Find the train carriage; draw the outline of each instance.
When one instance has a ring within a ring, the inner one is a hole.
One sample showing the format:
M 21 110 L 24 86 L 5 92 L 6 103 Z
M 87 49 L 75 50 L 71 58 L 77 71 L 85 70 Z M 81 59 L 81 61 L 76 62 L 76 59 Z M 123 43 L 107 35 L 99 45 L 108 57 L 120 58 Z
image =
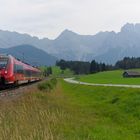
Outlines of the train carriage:
M 10 55 L 0 55 L 0 83 L 1 85 L 12 84 L 20 84 L 34 81 L 41 80 L 41 71 L 39 69 L 32 66 L 28 64 L 24 63 Z

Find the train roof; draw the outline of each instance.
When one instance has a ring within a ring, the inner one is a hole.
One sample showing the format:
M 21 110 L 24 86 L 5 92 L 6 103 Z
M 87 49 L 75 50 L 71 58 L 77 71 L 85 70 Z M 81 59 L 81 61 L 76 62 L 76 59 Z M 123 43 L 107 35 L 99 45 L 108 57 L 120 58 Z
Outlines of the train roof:
M 12 60 L 12 57 L 15 61 L 16 59 L 16 62 L 21 64 L 25 66 L 27 69 L 31 69 L 36 71 L 40 71 L 38 68 L 27 63 L 22 61 L 22 60 L 19 59 L 14 57 L 14 56 L 6 54 L 0 54 L 0 59 L 1 57 L 4 58 L 8 58 L 6 59 L 11 58 Z

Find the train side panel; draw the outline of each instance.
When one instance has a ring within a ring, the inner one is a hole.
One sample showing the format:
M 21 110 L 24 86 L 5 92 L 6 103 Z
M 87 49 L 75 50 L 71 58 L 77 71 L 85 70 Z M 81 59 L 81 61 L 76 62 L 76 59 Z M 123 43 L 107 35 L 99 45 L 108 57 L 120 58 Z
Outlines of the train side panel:
M 3 84 L 18 84 L 30 82 L 34 81 L 41 80 L 41 71 L 38 69 L 33 67 L 18 60 L 11 56 L 5 56 L 5 59 L 6 57 L 8 61 L 7 66 L 2 69 L 0 69 L 0 81 L 4 80 Z

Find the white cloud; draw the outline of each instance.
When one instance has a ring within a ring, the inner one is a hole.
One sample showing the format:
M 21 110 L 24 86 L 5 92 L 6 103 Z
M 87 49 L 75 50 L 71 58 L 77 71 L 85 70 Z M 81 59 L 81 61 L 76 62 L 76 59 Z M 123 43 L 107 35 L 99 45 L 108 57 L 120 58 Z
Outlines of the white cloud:
M 120 27 L 127 22 L 135 22 L 133 23 L 140 22 L 140 7 L 139 9 L 140 1 L 138 0 L 104 0 L 106 1 L 100 0 L 0 0 L 1 5 L 0 6 L 0 29 L 10 30 L 14 30 L 20 32 L 24 32 L 42 37 L 47 37 L 54 38 L 62 31 L 66 28 L 70 29 L 81 34 L 94 34 L 99 31 L 104 30 L 112 30 L 119 31 Z

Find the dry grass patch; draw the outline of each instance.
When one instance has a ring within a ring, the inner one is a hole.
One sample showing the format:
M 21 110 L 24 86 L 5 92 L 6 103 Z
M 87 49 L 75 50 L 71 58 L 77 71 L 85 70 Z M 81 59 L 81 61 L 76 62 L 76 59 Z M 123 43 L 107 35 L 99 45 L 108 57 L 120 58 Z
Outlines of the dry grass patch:
M 48 94 L 52 94 L 51 93 L 47 93 L 41 92 L 36 88 L 33 89 L 28 91 L 24 96 L 20 98 L 15 100 L 11 100 L 3 101 L 0 104 L 0 140 L 48 140 L 59 139 L 59 135 L 58 135 L 54 137 L 55 129 L 56 128 L 58 128 L 57 124 L 61 121 L 60 120 L 65 113 L 57 108 L 53 108 L 49 107 L 48 102 Z

